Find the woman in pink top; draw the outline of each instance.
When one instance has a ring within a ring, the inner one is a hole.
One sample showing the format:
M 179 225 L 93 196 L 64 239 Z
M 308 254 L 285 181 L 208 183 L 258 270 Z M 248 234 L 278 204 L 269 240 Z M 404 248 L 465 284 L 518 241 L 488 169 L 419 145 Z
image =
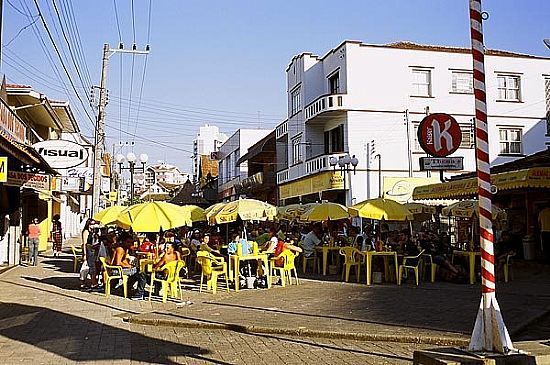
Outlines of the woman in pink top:
M 28 236 L 29 258 L 33 266 L 37 266 L 38 251 L 40 234 L 40 228 L 38 219 L 34 218 L 32 222 L 28 227 Z

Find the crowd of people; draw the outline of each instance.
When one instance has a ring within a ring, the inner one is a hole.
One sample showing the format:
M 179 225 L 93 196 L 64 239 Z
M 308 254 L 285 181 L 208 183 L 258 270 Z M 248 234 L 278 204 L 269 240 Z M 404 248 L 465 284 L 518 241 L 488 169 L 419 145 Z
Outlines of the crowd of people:
M 427 229 L 412 233 L 409 228 L 398 230 L 391 230 L 384 224 L 376 226 L 366 225 L 362 228 L 351 225 L 349 221 L 340 221 L 308 224 L 263 222 L 259 223 L 246 223 L 231 230 L 229 226 L 212 226 L 200 225 L 194 228 L 183 227 L 156 234 L 139 235 L 114 227 L 101 227 L 96 221 L 88 220 L 82 232 L 83 263 L 80 273 L 81 289 L 86 290 L 101 290 L 101 269 L 100 258 L 103 257 L 108 264 L 122 267 L 123 273 L 127 275 L 130 289 L 135 286 L 133 299 L 143 299 L 149 274 L 161 277 L 166 274 L 159 270 L 167 263 L 177 260 L 185 260 L 187 269 L 192 272 L 201 268 L 195 262 L 197 251 L 206 251 L 213 255 L 228 261 L 229 255 L 236 254 L 239 249 L 241 255 L 251 254 L 255 248 L 260 251 L 269 253 L 276 258 L 286 249 L 310 257 L 317 254 L 315 248 L 320 245 L 352 246 L 363 252 L 369 250 L 382 250 L 395 251 L 404 256 L 416 256 L 421 252 L 431 255 L 433 262 L 440 267 L 440 279 L 452 281 L 466 280 L 465 269 L 451 263 L 452 248 L 449 235 L 445 233 L 438 234 Z M 135 259 L 138 254 L 148 254 L 155 260 L 152 273 L 139 272 Z M 496 245 L 497 257 L 499 263 L 505 256 L 513 253 L 513 249 L 506 242 L 507 236 L 505 232 L 502 236 L 503 242 Z M 275 265 L 283 266 L 284 260 L 274 260 Z

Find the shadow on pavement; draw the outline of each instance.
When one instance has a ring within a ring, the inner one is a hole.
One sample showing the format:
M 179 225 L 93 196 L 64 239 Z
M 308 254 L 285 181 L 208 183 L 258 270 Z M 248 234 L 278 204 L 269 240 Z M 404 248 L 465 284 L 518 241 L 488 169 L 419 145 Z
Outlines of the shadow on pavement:
M 62 276 L 42 278 L 37 278 L 25 276 L 21 276 L 22 279 L 27 280 L 34 282 L 46 284 L 58 287 L 58 288 L 68 290 L 79 290 L 79 282 L 76 278 L 72 277 L 66 277 Z
M 177 364 L 170 357 L 186 357 L 216 364 L 226 363 L 204 357 L 211 351 L 194 346 L 185 345 L 153 338 L 64 313 L 45 308 L 9 303 L 2 303 L 0 310 L 0 335 L 10 339 L 29 344 L 73 361 L 118 360 L 128 360 L 152 363 Z
M 48 257 L 39 259 L 39 263 L 43 265 L 47 269 L 51 269 L 65 273 L 75 273 L 74 269 L 74 265 L 72 256 L 63 255 L 58 257 Z M 80 270 L 80 265 L 78 265 L 76 270 Z

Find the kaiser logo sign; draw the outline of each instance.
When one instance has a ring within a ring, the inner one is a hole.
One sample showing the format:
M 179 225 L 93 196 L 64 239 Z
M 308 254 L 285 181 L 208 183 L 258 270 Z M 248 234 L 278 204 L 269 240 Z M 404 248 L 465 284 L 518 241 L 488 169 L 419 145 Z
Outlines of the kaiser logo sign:
M 64 169 L 74 167 L 80 165 L 86 161 L 88 157 L 88 152 L 84 147 L 71 141 L 61 140 L 49 140 L 45 141 L 39 142 L 32 146 L 48 163 L 53 169 Z

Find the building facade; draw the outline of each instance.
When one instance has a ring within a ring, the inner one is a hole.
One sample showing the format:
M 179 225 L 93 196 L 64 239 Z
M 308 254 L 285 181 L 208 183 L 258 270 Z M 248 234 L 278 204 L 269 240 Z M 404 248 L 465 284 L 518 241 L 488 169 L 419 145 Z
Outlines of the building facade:
M 216 126 L 206 124 L 206 125 L 199 128 L 199 132 L 193 142 L 192 171 L 194 183 L 198 181 L 200 173 L 201 156 L 209 156 L 214 152 L 218 152 L 221 146 L 228 138 L 224 133 L 220 133 L 219 128 Z
M 257 142 L 269 134 L 272 130 L 260 129 L 239 129 L 222 144 L 217 154 L 219 159 L 218 178 L 218 198 L 221 200 L 233 200 L 237 199 L 239 195 L 235 187 L 240 185 L 241 181 L 248 177 L 248 165 L 247 161 L 239 163 L 239 159 L 246 154 L 249 148 Z
M 452 156 L 464 156 L 464 170 L 455 172 L 475 171 L 475 143 L 473 129 L 474 107 L 471 54 L 469 49 L 462 48 L 422 45 L 406 42 L 383 45 L 373 45 L 352 41 L 345 41 L 322 57 L 304 53 L 294 57 L 287 69 L 288 119 L 276 127 L 279 200 L 284 203 L 325 199 L 334 200 L 350 205 L 373 197 L 407 195 L 409 199 L 414 185 L 439 180 L 439 175 L 420 170 L 419 158 L 426 156 L 418 144 L 416 130 L 420 121 L 429 113 L 448 113 L 459 122 L 462 133 L 462 145 Z M 547 89 L 550 84 L 550 59 L 504 51 L 488 50 L 486 55 L 487 95 L 491 164 L 508 162 L 543 149 L 549 144 L 549 130 L 546 118 Z M 330 165 L 331 157 L 338 158 L 348 154 L 357 158 L 359 162 L 354 172 L 340 171 Z

